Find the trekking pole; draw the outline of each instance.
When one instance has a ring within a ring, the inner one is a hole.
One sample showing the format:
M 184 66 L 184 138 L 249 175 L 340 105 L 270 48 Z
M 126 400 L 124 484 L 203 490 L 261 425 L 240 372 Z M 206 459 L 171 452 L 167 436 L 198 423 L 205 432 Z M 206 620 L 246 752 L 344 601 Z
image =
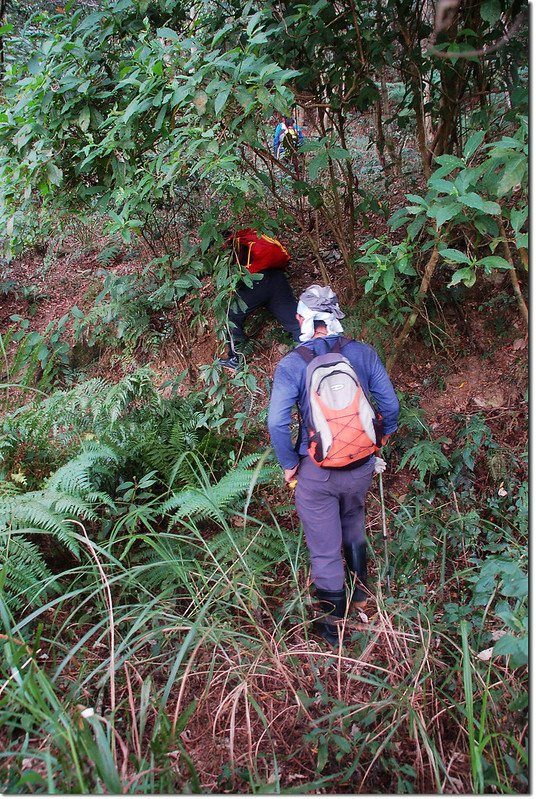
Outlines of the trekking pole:
M 379 478 L 380 498 L 382 521 L 382 531 L 384 546 L 386 581 L 387 595 L 392 596 L 391 591 L 390 576 L 388 547 L 387 530 L 385 507 L 382 472 L 379 472 Z

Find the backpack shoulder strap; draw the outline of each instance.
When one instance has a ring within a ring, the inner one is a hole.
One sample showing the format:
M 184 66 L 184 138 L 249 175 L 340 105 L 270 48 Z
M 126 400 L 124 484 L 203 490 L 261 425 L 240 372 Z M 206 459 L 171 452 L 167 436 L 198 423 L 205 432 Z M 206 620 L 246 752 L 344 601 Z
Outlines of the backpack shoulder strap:
M 300 355 L 307 364 L 311 362 L 316 356 L 314 352 L 309 348 L 303 345 L 299 346 L 294 351 Z
M 298 353 L 299 353 L 304 360 L 309 364 L 317 355 L 308 347 L 302 345 L 293 350 Z M 332 347 L 326 349 L 326 353 L 329 352 L 341 353 L 342 348 L 352 340 L 345 337 L 338 337 Z

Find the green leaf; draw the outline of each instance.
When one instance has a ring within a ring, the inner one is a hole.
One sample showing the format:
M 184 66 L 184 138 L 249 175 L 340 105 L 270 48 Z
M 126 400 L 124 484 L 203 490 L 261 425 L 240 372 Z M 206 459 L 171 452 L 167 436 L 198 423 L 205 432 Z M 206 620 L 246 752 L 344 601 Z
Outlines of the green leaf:
M 406 209 L 401 208 L 396 210 L 389 220 L 388 224 L 389 224 L 390 229 L 394 231 L 397 230 L 409 221 L 409 218 L 406 214 Z
M 431 189 L 448 194 L 451 194 L 455 188 L 453 183 L 442 178 L 433 176 L 428 180 L 428 185 Z
M 309 176 L 312 181 L 316 180 L 319 170 L 328 166 L 328 154 L 324 151 L 315 156 L 308 164 L 308 170 Z
M 431 206 L 427 213 L 428 216 L 436 219 L 438 229 L 446 222 L 455 217 L 460 211 L 462 206 L 457 202 L 454 203 L 449 203 L 445 205 L 437 205 Z
M 391 266 L 384 272 L 383 277 L 383 283 L 385 291 L 388 293 L 391 291 L 394 281 L 395 277 L 395 269 Z
M 163 27 L 156 30 L 156 36 L 159 38 L 170 39 L 174 41 L 178 41 L 179 36 L 177 32 L 167 27 Z
M 426 216 L 423 214 L 419 214 L 407 227 L 407 232 L 409 239 L 415 239 L 420 232 L 426 220 Z
M 524 154 L 510 160 L 507 164 L 504 172 L 499 182 L 497 192 L 499 197 L 506 195 L 517 185 L 521 184 L 528 170 L 527 160 Z
M 406 194 L 406 197 L 409 201 L 422 206 L 426 208 L 428 205 L 427 201 L 425 199 L 418 195 L 412 194 Z
M 525 207 L 521 209 L 512 208 L 510 214 L 510 222 L 513 230 L 517 234 L 526 220 L 528 215 L 528 207 Z
M 473 223 L 476 229 L 483 235 L 487 234 L 496 237 L 499 235 L 499 229 L 496 221 L 493 217 L 487 216 L 482 216 L 475 219 Z
M 511 269 L 511 266 L 507 260 L 499 256 L 491 255 L 493 256 L 487 256 L 481 259 L 477 263 L 477 265 L 495 269 Z
M 493 655 L 501 655 L 510 656 L 511 660 L 511 665 L 516 667 L 528 664 L 528 635 L 522 638 L 518 638 L 508 634 L 501 636 L 493 648 Z
M 470 136 L 467 141 L 464 147 L 463 152 L 463 156 L 467 161 L 471 157 L 482 143 L 486 135 L 485 131 L 477 131 Z
M 219 92 L 216 98 L 214 103 L 215 113 L 218 116 L 224 107 L 226 103 L 231 92 L 231 86 L 227 85 L 224 89 Z
M 501 5 L 500 0 L 487 0 L 480 6 L 480 14 L 482 19 L 490 25 L 490 27 L 494 26 L 500 18 L 501 12 Z
M 516 236 L 516 244 L 517 248 L 528 248 L 528 233 L 518 233 Z
M 89 106 L 85 106 L 81 111 L 78 117 L 78 124 L 82 131 L 86 132 L 89 128 L 90 120 L 91 115 Z
M 468 256 L 464 253 L 459 250 L 447 248 L 440 251 L 440 255 L 447 260 L 456 263 L 465 263 L 469 264 L 470 260 Z
M 495 215 L 500 215 L 501 211 L 501 208 L 499 204 L 495 202 L 485 200 L 479 195 L 474 192 L 470 192 L 464 195 L 460 195 L 458 199 L 464 205 L 475 209 L 481 211 L 486 214 Z
M 62 170 L 53 163 L 52 162 L 48 162 L 46 167 L 47 171 L 47 175 L 50 182 L 54 185 L 58 186 L 62 183 L 63 174 Z
M 443 167 L 447 167 L 452 172 L 455 168 L 464 168 L 466 165 L 464 160 L 456 156 L 448 154 L 439 156 L 434 160 Z
M 475 270 L 469 267 L 467 267 L 456 271 L 453 275 L 448 287 L 454 286 L 462 282 L 468 287 L 473 286 L 476 281 L 476 274 Z

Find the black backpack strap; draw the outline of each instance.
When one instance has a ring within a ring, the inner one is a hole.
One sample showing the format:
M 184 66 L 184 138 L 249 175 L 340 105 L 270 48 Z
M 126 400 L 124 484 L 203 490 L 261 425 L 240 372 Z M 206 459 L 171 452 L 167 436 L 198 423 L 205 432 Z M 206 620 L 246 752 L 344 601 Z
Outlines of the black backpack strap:
M 314 352 L 309 348 L 303 345 L 302 345 L 293 350 L 297 353 L 307 362 L 305 363 L 310 363 L 316 356 Z
M 299 353 L 306 363 L 310 363 L 316 356 L 313 350 L 308 347 L 302 345 L 293 350 L 298 353 Z M 330 352 L 341 353 L 343 347 L 350 343 L 351 339 L 339 336 L 331 348 L 327 348 L 325 352 Z

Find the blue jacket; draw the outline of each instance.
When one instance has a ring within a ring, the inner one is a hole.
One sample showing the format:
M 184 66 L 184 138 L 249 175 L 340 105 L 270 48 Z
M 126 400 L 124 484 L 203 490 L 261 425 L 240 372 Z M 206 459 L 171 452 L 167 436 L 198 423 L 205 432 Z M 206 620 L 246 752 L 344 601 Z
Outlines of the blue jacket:
M 268 425 L 271 441 L 278 459 L 283 469 L 292 469 L 297 465 L 300 457 L 307 454 L 307 432 L 300 420 L 300 428 L 296 444 L 292 444 L 290 426 L 293 406 L 304 407 L 306 402 L 305 379 L 307 364 L 299 353 L 291 351 L 278 364 L 275 371 L 268 413 Z M 355 370 L 364 391 L 383 417 L 383 431 L 386 436 L 397 429 L 399 402 L 389 377 L 378 355 L 373 348 L 366 344 L 356 341 L 351 341 L 343 347 L 342 353 L 350 362 Z M 305 344 L 317 355 L 324 353 L 333 346 L 337 336 L 332 335 L 326 337 L 313 339 Z

